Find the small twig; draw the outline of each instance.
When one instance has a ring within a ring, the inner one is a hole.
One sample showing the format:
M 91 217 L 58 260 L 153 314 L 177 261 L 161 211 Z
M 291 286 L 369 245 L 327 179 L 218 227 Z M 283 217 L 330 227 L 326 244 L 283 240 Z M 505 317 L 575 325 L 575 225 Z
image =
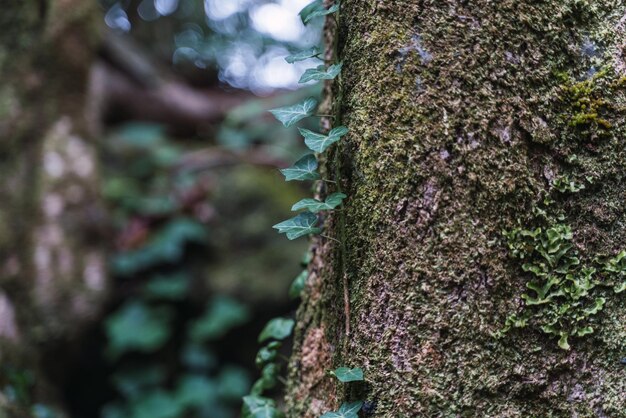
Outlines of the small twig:
M 348 278 L 345 272 L 343 276 L 344 299 L 344 303 L 345 325 L 345 332 L 346 336 L 345 341 L 349 341 L 350 331 L 350 304 L 348 286 Z
M 335 115 L 325 114 L 316 114 L 313 116 L 318 117 L 330 117 L 328 118 L 333 117 L 334 119 Z
M 340 241 L 336 239 L 323 234 L 320 234 L 321 237 L 326 238 L 330 240 L 334 241 L 340 244 L 341 244 L 341 241 Z
M 336 181 L 334 181 L 326 179 L 320 179 L 323 181 L 329 183 L 336 184 Z

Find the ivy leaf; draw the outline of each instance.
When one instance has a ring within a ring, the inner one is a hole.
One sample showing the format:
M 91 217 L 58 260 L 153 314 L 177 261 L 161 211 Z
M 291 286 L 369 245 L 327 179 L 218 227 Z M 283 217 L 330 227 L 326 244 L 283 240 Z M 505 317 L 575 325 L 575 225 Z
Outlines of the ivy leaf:
M 305 118 L 313 115 L 313 111 L 317 106 L 317 100 L 311 97 L 309 97 L 302 102 L 297 104 L 269 110 L 275 117 L 278 120 L 286 127 L 290 127 L 299 121 Z
M 364 381 L 363 371 L 361 368 L 357 368 L 339 367 L 335 371 L 331 372 L 338 380 L 344 383 L 356 381 Z
M 277 341 L 272 341 L 266 346 L 261 348 L 258 352 L 256 356 L 255 361 L 256 366 L 260 368 L 269 363 L 275 360 L 278 352 L 278 347 L 280 349 L 281 343 Z
M 324 210 L 330 210 L 334 209 L 341 204 L 343 199 L 347 197 L 344 193 L 334 193 L 329 195 L 324 202 L 314 199 L 310 198 L 306 198 L 301 200 L 293 205 L 291 209 L 292 211 L 296 211 L 302 209 L 306 209 L 313 213 L 317 213 Z
M 289 294 L 290 298 L 295 299 L 299 297 L 304 288 L 306 281 L 308 277 L 308 271 L 304 270 L 295 278 L 291 285 L 289 290 Z
M 319 418 L 357 418 L 359 412 L 363 405 L 363 401 L 356 401 L 358 402 L 347 403 L 343 403 L 338 411 L 334 412 L 329 412 L 324 414 Z
M 301 77 L 298 83 L 305 83 L 310 81 L 329 80 L 334 79 L 341 71 L 343 63 L 341 63 L 330 65 L 327 69 L 323 64 L 315 68 L 311 68 L 307 69 Z
M 334 13 L 339 10 L 339 4 L 332 5 L 329 9 L 325 9 L 322 0 L 316 0 L 301 10 L 299 14 L 303 23 L 306 24 L 310 21 L 315 18 L 325 16 Z
M 321 53 L 317 47 L 314 47 L 285 57 L 285 62 L 292 64 L 296 62 L 305 60 L 311 58 L 316 57 Z
M 283 418 L 284 414 L 276 408 L 275 402 L 274 400 L 258 396 L 245 396 L 243 399 L 243 411 L 242 418 Z
M 264 366 L 262 371 L 261 376 L 254 384 L 250 392 L 255 395 L 259 395 L 266 390 L 274 388 L 278 384 L 279 366 L 275 363 L 269 363 Z
M 278 230 L 279 233 L 286 233 L 288 239 L 293 240 L 302 236 L 313 234 L 317 234 L 321 232 L 321 228 L 315 227 L 318 221 L 318 217 L 312 213 L 308 212 L 304 212 L 299 214 L 295 217 L 282 222 L 273 226 L 273 228 Z
M 281 173 L 285 176 L 285 181 L 290 181 L 295 180 L 299 181 L 310 180 L 316 180 L 320 178 L 320 174 L 315 171 L 318 167 L 318 163 L 317 160 L 313 154 L 307 154 L 296 162 L 293 166 L 286 169 L 280 169 Z
M 329 146 L 338 141 L 350 131 L 346 126 L 340 126 L 333 129 L 326 135 L 318 133 L 305 129 L 299 128 L 299 131 L 304 138 L 308 148 L 318 153 L 324 152 Z
M 303 8 L 299 13 L 300 19 L 301 17 L 302 22 L 306 24 L 311 13 L 312 13 L 320 9 L 323 9 L 323 0 L 315 0 Z
M 279 318 L 274 318 L 268 322 L 262 331 L 259 336 L 258 341 L 261 342 L 265 341 L 269 339 L 282 340 L 288 337 L 291 333 L 293 329 L 295 323 L 293 319 Z

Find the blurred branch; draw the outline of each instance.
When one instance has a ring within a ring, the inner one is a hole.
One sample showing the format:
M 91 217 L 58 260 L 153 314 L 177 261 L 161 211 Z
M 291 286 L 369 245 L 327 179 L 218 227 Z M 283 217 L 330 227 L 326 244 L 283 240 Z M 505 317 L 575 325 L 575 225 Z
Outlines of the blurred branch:
M 209 170 L 241 164 L 249 164 L 273 168 L 290 166 L 288 162 L 282 159 L 267 153 L 260 148 L 254 148 L 244 151 L 233 151 L 222 148 L 215 147 L 196 151 L 186 154 L 175 168 L 175 169 L 195 172 Z
M 109 32 L 102 45 L 101 58 L 94 68 L 92 75 L 96 89 L 95 93 L 99 102 L 102 119 L 114 123 L 129 120 L 141 120 L 161 123 L 167 125 L 173 131 L 187 134 L 205 130 L 223 119 L 228 111 L 251 97 L 251 93 L 226 91 L 217 87 L 201 90 L 193 88 L 177 78 L 168 70 L 150 60 L 142 50 L 129 39 L 120 35 Z

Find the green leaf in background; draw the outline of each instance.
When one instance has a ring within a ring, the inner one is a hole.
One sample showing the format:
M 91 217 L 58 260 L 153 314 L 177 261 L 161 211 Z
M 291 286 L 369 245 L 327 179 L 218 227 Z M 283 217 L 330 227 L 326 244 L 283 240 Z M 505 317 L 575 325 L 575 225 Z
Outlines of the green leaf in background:
M 339 9 L 339 4 L 333 4 L 329 9 L 325 9 L 322 0 L 316 0 L 301 10 L 299 14 L 303 23 L 306 24 L 310 21 L 315 18 L 325 16 L 337 12 Z
M 186 345 L 183 349 L 181 355 L 181 361 L 187 368 L 198 371 L 206 371 L 213 368 L 217 365 L 217 359 L 213 353 L 200 344 L 191 343 Z
M 327 135 L 320 134 L 306 129 L 299 128 L 299 131 L 304 138 L 308 148 L 318 153 L 324 152 L 329 146 L 338 141 L 350 131 L 344 125 L 331 130 Z
M 154 390 L 143 396 L 134 402 L 131 407 L 131 413 L 129 418 L 177 418 L 183 413 L 183 405 L 179 402 L 177 400 L 175 396 L 162 390 Z
M 158 275 L 151 279 L 144 287 L 144 294 L 150 299 L 173 300 L 180 300 L 184 298 L 188 290 L 189 278 L 183 273 L 179 273 L 166 276 Z
M 295 299 L 299 297 L 305 286 L 308 275 L 308 271 L 304 270 L 295 278 L 291 285 L 289 290 L 289 294 L 290 298 Z
M 291 333 L 295 324 L 294 320 L 286 318 L 274 318 L 268 322 L 260 334 L 258 340 L 259 342 L 263 342 L 269 339 L 282 340 L 288 337 Z
M 175 396 L 178 402 L 185 407 L 194 406 L 200 406 L 208 402 L 214 402 L 217 394 L 218 386 L 217 384 L 204 376 L 188 374 L 182 377 L 178 383 Z
M 127 369 L 115 373 L 112 377 L 111 381 L 118 392 L 131 399 L 136 398 L 148 389 L 156 387 L 163 383 L 166 377 L 166 372 L 162 367 L 156 366 L 149 367 L 146 367 Z
M 281 345 L 281 343 L 277 341 L 271 341 L 267 346 L 263 347 L 259 350 L 255 359 L 255 363 L 258 368 L 262 367 L 268 363 L 274 361 L 278 353 L 278 349 Z
M 320 54 L 320 50 L 316 47 L 311 48 L 286 57 L 285 61 L 291 64 L 311 58 L 316 57 Z
M 315 109 L 318 103 L 316 99 L 311 97 L 306 99 L 302 102 L 297 104 L 269 110 L 275 117 L 278 120 L 286 127 L 290 127 L 299 121 L 307 117 L 312 116 Z
M 330 65 L 327 69 L 323 64 L 315 68 L 311 68 L 307 69 L 301 77 L 298 83 L 305 83 L 310 81 L 329 80 L 334 79 L 341 71 L 342 67 L 342 63 Z
M 284 414 L 276 408 L 276 405 L 274 400 L 258 396 L 251 395 L 243 398 L 242 418 L 283 418 Z
M 208 237 L 206 229 L 202 224 L 190 218 L 184 218 L 180 217 L 171 221 L 152 237 L 148 244 L 142 248 L 117 254 L 112 261 L 112 268 L 115 273 L 123 276 L 127 276 L 162 263 L 174 263 L 178 261 L 182 258 L 186 243 L 190 242 L 201 243 L 205 243 Z
M 363 371 L 361 368 L 357 368 L 339 367 L 335 371 L 331 372 L 338 380 L 344 383 L 348 382 L 359 381 L 364 381 Z
M 39 404 L 37 404 L 33 405 L 31 411 L 34 418 L 56 418 L 60 416 L 52 409 L 46 405 L 37 403 Z
M 245 368 L 230 365 L 223 367 L 216 378 L 218 389 L 217 394 L 223 399 L 240 402 L 242 397 L 249 391 L 251 383 L 251 379 Z
M 286 233 L 288 239 L 291 240 L 307 235 L 314 234 L 319 234 L 322 229 L 315 226 L 318 221 L 318 217 L 312 213 L 308 212 L 304 212 L 299 214 L 295 217 L 274 225 L 273 228 L 278 230 L 279 233 Z
M 304 209 L 311 211 L 309 212 L 317 213 L 324 210 L 330 210 L 334 209 L 341 204 L 343 199 L 347 197 L 344 193 L 333 193 L 326 198 L 324 202 L 314 199 L 310 198 L 306 198 L 301 200 L 293 205 L 291 209 L 293 211 Z
M 299 181 L 310 180 L 316 180 L 320 178 L 320 174 L 315 171 L 318 166 L 317 160 L 313 154 L 307 154 L 296 162 L 293 166 L 286 169 L 280 169 L 281 173 L 285 176 L 285 181 L 290 181 L 295 180 Z
M 228 297 L 222 296 L 215 296 L 209 304 L 203 316 L 192 323 L 189 330 L 189 334 L 194 341 L 214 340 L 220 338 L 231 329 L 245 323 L 249 318 L 249 312 L 246 306 Z
M 125 352 L 134 350 L 146 352 L 151 352 L 161 347 L 170 336 L 170 326 L 172 311 L 164 307 L 152 308 L 140 302 L 131 302 L 124 305 L 109 317 L 105 323 L 107 335 L 109 339 L 109 351 L 115 357 Z
M 324 414 L 319 418 L 358 418 L 358 413 L 363 405 L 363 401 L 356 401 L 358 402 L 343 403 L 338 411 L 334 412 L 329 412 Z

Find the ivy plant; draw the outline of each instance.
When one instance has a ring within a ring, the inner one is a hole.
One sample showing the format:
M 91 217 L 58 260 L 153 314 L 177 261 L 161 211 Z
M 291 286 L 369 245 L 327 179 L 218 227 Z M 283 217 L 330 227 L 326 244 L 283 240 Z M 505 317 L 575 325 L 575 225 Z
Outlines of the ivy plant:
M 327 9 L 325 8 L 322 0 L 316 0 L 311 3 L 302 9 L 299 14 L 303 23 L 306 24 L 312 20 L 316 18 L 325 16 L 337 12 L 339 9 L 339 2 L 332 5 Z
M 279 355 L 280 342 L 290 336 L 295 324 L 291 318 L 275 318 L 266 325 L 259 336 L 259 343 L 269 342 L 257 352 L 256 364 L 261 370 L 261 376 L 253 386 L 250 395 L 245 397 L 242 412 L 243 418 L 277 418 L 285 416 L 277 407 L 274 401 L 262 396 L 265 391 L 274 388 L 279 380 L 280 367 L 277 362 Z M 328 195 L 323 201 L 312 198 L 303 199 L 292 206 L 292 211 L 302 211 L 292 218 L 276 224 L 273 228 L 286 235 L 289 240 L 322 233 L 322 229 L 318 224 L 320 220 L 318 213 L 324 211 L 330 211 L 342 204 L 347 195 L 338 190 Z M 270 110 L 276 119 L 288 128 L 309 117 L 315 116 L 318 103 L 316 99 L 310 97 L 299 103 Z M 286 181 L 318 181 L 322 180 L 318 171 L 318 160 L 315 154 L 308 154 L 297 160 L 291 167 L 280 170 Z M 299 128 L 307 146 L 316 153 L 323 153 L 332 145 L 341 140 L 350 131 L 344 126 L 338 126 L 325 134 Z M 338 62 L 307 69 L 300 79 L 300 83 L 323 80 L 331 80 L 337 77 L 342 69 L 342 63 Z M 339 3 L 332 4 L 329 8 L 325 8 L 322 0 L 315 0 L 300 11 L 299 15 L 305 24 L 316 18 L 329 15 L 339 10 Z M 363 403 L 359 401 L 342 405 L 339 411 L 327 413 L 324 417 L 338 417 L 355 418 Z M 321 52 L 316 48 L 311 48 L 288 56 L 284 59 L 289 63 L 293 63 L 311 58 L 320 58 Z M 305 269 L 294 281 L 289 290 L 290 297 L 297 298 L 304 288 L 308 273 Z M 339 370 L 339 378 L 346 382 L 362 380 L 363 376 L 362 369 Z M 333 184 L 340 185 L 335 181 L 323 180 Z
M 292 330 L 294 326 L 294 320 L 285 318 L 274 318 L 268 322 L 260 334 L 258 338 L 259 342 L 263 342 L 269 339 L 282 340 L 286 338 L 290 335 Z
M 316 99 L 311 97 L 306 99 L 302 102 L 294 105 L 281 107 L 282 108 L 271 109 L 270 111 L 285 127 L 289 127 L 303 119 L 313 115 L 313 113 L 316 108 L 318 103 Z
M 318 47 L 314 47 L 285 57 L 285 61 L 290 64 L 312 58 L 318 58 L 321 53 Z
M 328 412 L 322 415 L 320 418 L 357 418 L 359 412 L 363 406 L 363 401 L 356 401 L 358 402 L 344 403 L 340 406 L 339 411 Z
M 309 149 L 318 153 L 323 153 L 328 147 L 337 142 L 350 131 L 344 125 L 333 129 L 326 135 L 318 133 L 305 129 L 299 128 L 299 131 L 305 140 L 305 143 Z
M 327 67 L 320 65 L 314 68 L 307 69 L 304 74 L 300 77 L 299 83 L 306 83 L 310 81 L 330 80 L 335 78 L 341 71 L 342 67 L 342 63 L 337 63 L 339 64 L 334 64 Z
M 316 227 L 319 219 L 316 215 L 310 212 L 303 212 L 292 218 L 277 224 L 272 227 L 276 229 L 281 233 L 285 233 L 288 239 L 292 240 L 306 235 L 317 234 L 321 232 L 321 228 Z
M 316 171 L 318 167 L 318 162 L 313 154 L 308 154 L 303 157 L 294 163 L 294 165 L 288 168 L 279 170 L 285 177 L 286 182 L 295 180 L 299 181 L 312 180 L 316 180 L 320 179 L 320 175 Z
M 335 376 L 339 381 L 345 383 L 357 381 L 364 381 L 364 376 L 362 368 L 356 368 L 340 367 L 330 373 Z
M 323 201 L 318 200 L 310 198 L 306 198 L 299 201 L 293 205 L 291 210 L 294 211 L 305 209 L 313 213 L 317 213 L 321 211 L 328 210 L 332 210 L 339 206 L 342 202 L 347 196 L 345 194 L 337 192 L 331 194 Z

